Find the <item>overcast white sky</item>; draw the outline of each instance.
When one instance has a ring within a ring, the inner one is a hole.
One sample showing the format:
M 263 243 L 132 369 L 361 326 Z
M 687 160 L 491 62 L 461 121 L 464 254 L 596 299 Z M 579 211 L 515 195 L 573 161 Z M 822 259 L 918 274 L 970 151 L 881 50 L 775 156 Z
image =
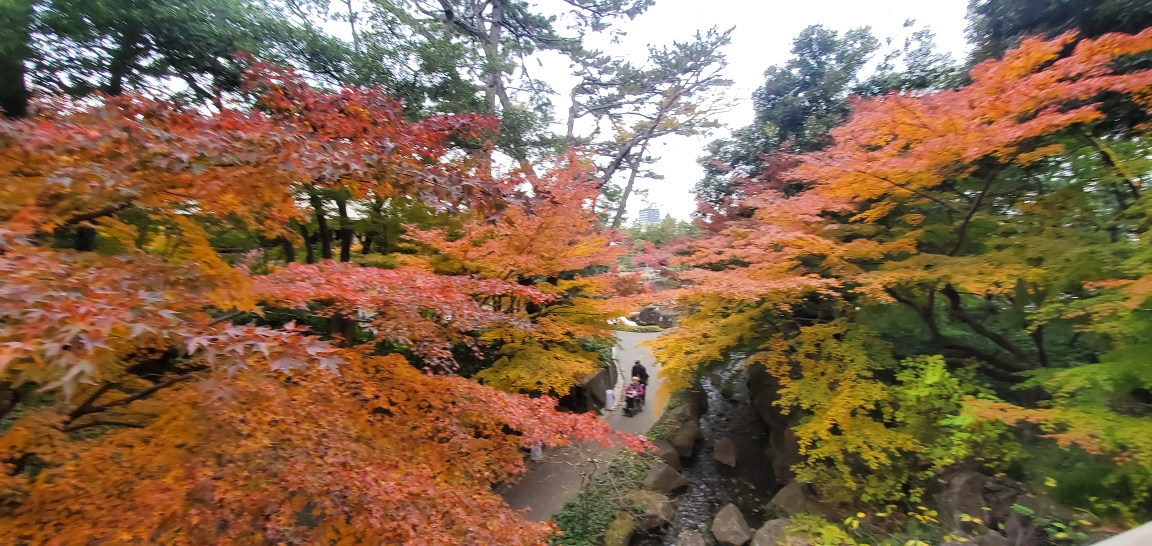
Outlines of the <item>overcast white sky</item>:
M 735 27 L 731 44 L 725 51 L 729 62 L 728 77 L 735 82 L 729 92 L 735 107 L 720 118 L 729 128 L 738 128 L 751 122 L 753 115 L 749 99 L 753 90 L 761 85 L 765 68 L 788 60 L 792 39 L 806 26 L 818 24 L 840 31 L 868 25 L 878 38 L 904 36 L 908 31 L 902 27 L 905 20 L 914 18 L 917 27 L 928 26 L 935 32 L 938 50 L 952 53 L 954 58 L 963 59 L 965 52 L 964 33 L 966 0 L 794 0 L 790 1 L 720 0 L 657 0 L 655 5 L 635 20 L 622 26 L 627 33 L 620 44 L 610 44 L 606 37 L 591 37 L 589 46 L 639 62 L 646 58 L 647 46 L 670 44 L 672 40 L 687 40 L 698 30 Z M 703 175 L 696 161 L 709 140 L 726 132 L 722 130 L 707 138 L 668 137 L 649 151 L 660 159 L 653 169 L 665 177 L 662 181 L 642 180 L 637 184 L 649 190 L 648 200 L 665 214 L 686 220 L 695 209 L 691 188 Z M 543 67 L 533 67 L 533 76 L 547 80 L 559 94 L 555 99 L 558 118 L 567 112 L 567 93 L 575 82 L 568 70 L 566 61 L 548 58 Z M 645 203 L 638 199 L 629 202 L 629 221 Z M 541 9 L 549 9 L 545 2 Z

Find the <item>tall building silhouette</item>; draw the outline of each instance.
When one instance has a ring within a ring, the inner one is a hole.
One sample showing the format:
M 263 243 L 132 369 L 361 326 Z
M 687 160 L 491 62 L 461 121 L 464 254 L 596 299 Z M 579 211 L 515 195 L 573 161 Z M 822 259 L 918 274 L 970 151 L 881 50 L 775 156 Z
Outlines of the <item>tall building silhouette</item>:
M 660 211 L 656 208 L 646 208 L 639 211 L 639 220 L 641 224 L 659 223 L 661 220 Z

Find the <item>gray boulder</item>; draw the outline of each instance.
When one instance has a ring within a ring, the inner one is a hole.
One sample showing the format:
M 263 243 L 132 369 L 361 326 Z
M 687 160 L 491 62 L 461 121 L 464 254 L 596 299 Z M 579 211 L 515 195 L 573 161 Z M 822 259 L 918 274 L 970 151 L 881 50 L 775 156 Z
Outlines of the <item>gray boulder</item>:
M 671 522 L 675 515 L 674 508 L 667 496 L 651 491 L 633 491 L 627 495 L 628 502 L 640 513 L 635 519 L 637 528 L 646 532 L 663 527 Z
M 781 417 L 781 422 L 769 428 L 769 445 L 766 452 L 772 464 L 773 474 L 779 484 L 785 485 L 793 481 L 796 477 L 791 467 L 804 461 L 804 457 L 800 453 L 799 441 L 795 433 L 795 428 L 799 423 L 801 418 L 797 410 L 791 414 Z
M 698 419 L 699 415 L 695 410 L 693 406 L 689 404 L 682 404 L 668 411 L 666 419 L 671 422 L 680 423 Z
M 657 448 L 653 454 L 675 470 L 679 471 L 681 468 L 681 463 L 679 454 L 673 446 L 667 440 L 650 440 L 650 443 Z
M 808 513 L 828 518 L 833 515 L 831 509 L 819 501 L 807 485 L 799 482 L 792 482 L 777 492 L 765 507 L 767 515 L 777 517 L 789 517 L 802 513 Z
M 628 546 L 635 531 L 635 522 L 630 514 L 626 512 L 619 512 L 609 526 L 605 534 L 604 541 L 605 546 Z
M 730 467 L 735 468 L 737 460 L 736 453 L 736 448 L 734 443 L 729 437 L 723 437 L 716 441 L 713 451 L 713 456 L 717 461 Z
M 1010 545 L 1017 546 L 1040 546 L 1043 542 L 1045 537 L 1045 533 L 1035 525 L 1031 518 L 1012 511 L 1004 523 L 1004 533 Z
M 643 482 L 643 487 L 648 490 L 663 494 L 668 494 L 690 484 L 689 480 L 679 473 L 676 469 L 669 465 L 662 462 L 656 462 L 650 469 Z
M 706 393 L 701 390 L 695 389 L 690 389 L 683 391 L 682 398 L 686 404 L 691 406 L 696 416 L 701 416 L 707 411 L 708 405 L 708 398 Z
M 938 507 L 942 521 L 966 532 L 972 532 L 979 525 L 969 521 L 963 521 L 964 514 L 989 522 L 991 517 L 982 510 L 988 505 L 983 493 L 989 478 L 978 472 L 969 471 L 955 474 L 947 478 L 947 487 L 938 497 Z
M 1011 541 L 998 532 L 987 529 L 982 529 L 976 533 L 969 533 L 962 530 L 955 530 L 950 533 L 951 536 L 966 540 L 962 543 L 966 546 L 1014 546 Z M 953 544 L 959 541 L 953 540 Z
M 687 458 L 692 456 L 696 442 L 703 439 L 703 435 L 698 423 L 693 420 L 684 423 L 672 436 L 670 443 L 675 449 L 681 457 Z
M 676 546 L 706 546 L 705 538 L 698 532 L 693 530 L 685 530 L 678 535 Z
M 734 384 L 730 381 L 724 383 L 720 390 L 721 396 L 728 400 L 735 401 L 736 397 L 736 388 Z
M 1045 495 L 1023 494 L 1016 498 L 1014 503 L 1030 509 L 1034 512 L 1034 517 L 1062 523 L 1077 521 L 1082 519 L 1088 521 L 1094 526 L 1102 523 L 1095 515 L 1088 512 L 1067 507 L 1058 503 Z
M 974 546 L 1013 546 L 1006 537 L 995 531 L 990 531 L 986 533 L 972 538 L 970 543 Z
M 710 376 L 710 382 L 712 386 L 716 387 L 720 387 L 724 381 L 722 376 L 718 373 L 713 372 Z
M 752 397 L 752 405 L 757 415 L 764 424 L 770 427 L 777 418 L 776 413 L 779 408 L 774 405 L 773 397 L 766 394 L 763 394 L 758 396 Z
M 787 519 L 780 518 L 771 520 L 765 523 L 755 534 L 752 539 L 752 546 L 778 546 L 785 537 L 785 529 L 791 522 Z
M 724 545 L 735 546 L 743 546 L 751 540 L 752 532 L 739 508 L 729 502 L 718 512 L 713 521 L 711 531 L 716 540 Z

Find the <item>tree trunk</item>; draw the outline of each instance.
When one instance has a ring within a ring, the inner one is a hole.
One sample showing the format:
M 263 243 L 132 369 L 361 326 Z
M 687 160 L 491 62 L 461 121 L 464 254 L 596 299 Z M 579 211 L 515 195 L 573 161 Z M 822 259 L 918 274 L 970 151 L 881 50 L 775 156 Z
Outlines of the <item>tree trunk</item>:
M 280 240 L 285 256 L 285 263 L 294 263 L 296 260 L 295 250 L 294 247 L 289 239 L 285 237 L 281 237 Z
M 351 258 L 351 249 L 354 233 L 347 212 L 347 203 L 345 198 L 342 196 L 336 199 L 340 222 L 340 239 L 341 243 L 340 262 L 349 262 Z
M 332 259 L 332 251 L 331 247 L 332 237 L 332 233 L 328 225 L 326 217 L 324 212 L 323 201 L 319 194 L 313 190 L 309 190 L 309 196 L 310 202 L 315 212 L 319 231 L 318 235 L 321 245 L 321 259 Z
M 501 82 L 502 59 L 500 53 L 502 23 L 504 12 L 503 0 L 496 0 L 491 3 L 492 9 L 488 30 L 488 41 L 484 48 L 487 62 L 487 77 L 485 95 L 485 101 L 491 115 L 496 113 L 497 88 Z
M 612 224 L 612 228 L 618 228 L 620 225 L 626 212 L 627 201 L 633 189 L 635 180 L 648 144 L 650 140 L 646 139 L 632 164 L 631 172 L 627 183 L 623 191 L 619 205 L 613 219 Z
M 365 255 L 370 254 L 371 250 L 371 246 L 373 242 L 373 234 L 367 232 L 362 239 L 362 254 Z
M 571 148 L 575 142 L 575 137 L 574 132 L 576 119 L 579 112 L 579 106 L 577 102 L 577 87 L 573 87 L 570 96 L 571 103 L 568 115 L 566 137 L 566 147 Z
M 306 226 L 301 224 L 299 228 L 304 240 L 304 245 L 306 252 L 306 263 L 311 264 L 315 262 L 314 251 L 312 245 L 313 241 L 311 235 L 310 235 Z
M 521 149 L 515 149 L 513 151 L 522 170 L 528 179 L 533 182 L 539 181 L 532 164 L 528 161 L 526 151 Z M 514 107 L 501 79 L 498 77 L 495 82 L 497 95 L 500 100 L 502 112 L 506 112 Z
M 85 252 L 90 252 L 95 250 L 96 242 L 96 228 L 88 226 L 77 226 L 75 233 L 75 250 Z
M 353 50 L 355 54 L 359 55 L 361 49 L 360 38 L 356 25 L 358 18 L 358 13 L 355 11 L 351 0 L 345 0 L 346 7 L 348 11 L 348 20 L 353 42 Z
M 140 44 L 140 33 L 136 28 L 121 29 L 120 35 L 117 39 L 117 46 L 113 53 L 109 65 L 109 77 L 108 82 L 102 90 L 109 95 L 114 96 L 121 95 L 124 91 L 124 83 L 141 52 Z
M 11 119 L 23 118 L 27 115 L 30 92 L 27 86 L 25 61 L 32 56 L 31 41 L 31 26 L 34 14 L 31 0 L 13 0 L 0 4 L 0 21 L 4 21 L 8 27 L 5 38 L 0 45 L 0 108 L 5 116 Z
M 667 114 L 677 103 L 683 93 L 683 89 L 679 89 L 660 105 L 657 114 L 643 136 L 638 135 L 627 141 L 606 168 L 600 179 L 602 186 L 607 185 L 635 145 L 642 142 L 646 146 Z
M 342 313 L 338 313 L 331 316 L 329 320 L 329 324 L 332 337 L 340 340 L 337 345 L 344 347 L 352 346 L 355 342 L 356 320 L 350 318 L 346 315 Z

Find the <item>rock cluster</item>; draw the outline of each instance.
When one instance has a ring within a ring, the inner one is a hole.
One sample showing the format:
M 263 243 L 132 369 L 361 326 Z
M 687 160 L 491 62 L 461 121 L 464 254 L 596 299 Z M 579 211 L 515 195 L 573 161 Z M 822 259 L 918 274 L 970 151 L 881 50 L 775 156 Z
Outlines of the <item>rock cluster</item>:
M 830 521 L 840 520 L 844 516 L 822 501 L 809 484 L 795 482 L 790 467 L 800 461 L 799 446 L 793 429 L 802 415 L 797 410 L 785 415 L 777 405 L 779 384 L 761 365 L 748 367 L 747 380 L 751 404 L 767 428 L 769 441 L 766 453 L 781 488 L 763 509 L 771 519 L 758 529 L 751 529 L 739 507 L 729 502 L 714 515 L 708 531 L 686 530 L 677 535 L 676 546 L 808 546 L 819 541 L 803 533 L 788 531 L 792 517 L 804 513 L 818 515 Z M 1004 478 L 995 478 L 977 472 L 965 471 L 942 476 L 943 490 L 934 497 L 941 524 L 953 529 L 951 534 L 974 546 L 1040 546 L 1047 537 L 1036 521 L 1061 522 L 1087 521 L 1095 525 L 1100 522 L 1091 514 L 1065 507 L 1044 496 L 1029 492 L 1023 485 Z M 674 518 L 674 505 L 668 497 L 690 485 L 690 481 L 680 473 L 683 461 L 694 456 L 699 442 L 704 439 L 698 419 L 707 411 L 707 397 L 703 391 L 689 391 L 683 395 L 684 403 L 670 410 L 666 416 L 672 428 L 669 441 L 655 440 L 656 456 L 661 460 L 651 467 L 643 483 L 645 490 L 628 495 L 636 515 L 622 514 L 612 525 L 607 545 L 626 544 L 634 532 L 663 532 Z M 719 463 L 735 468 L 738 464 L 735 441 L 725 437 L 717 440 L 712 447 L 712 457 Z M 716 374 L 709 380 L 717 387 L 724 384 L 723 378 Z
M 1085 520 L 1094 526 L 1100 523 L 1098 518 L 1087 512 L 1066 507 L 1045 496 L 1031 493 L 1021 484 L 1005 478 L 994 478 L 978 472 L 966 471 L 944 477 L 946 487 L 936 498 L 941 523 L 952 525 L 956 530 L 953 534 L 969 539 L 970 543 L 980 546 L 1038 546 L 1046 541 L 1046 533 L 1035 520 L 1065 523 Z

